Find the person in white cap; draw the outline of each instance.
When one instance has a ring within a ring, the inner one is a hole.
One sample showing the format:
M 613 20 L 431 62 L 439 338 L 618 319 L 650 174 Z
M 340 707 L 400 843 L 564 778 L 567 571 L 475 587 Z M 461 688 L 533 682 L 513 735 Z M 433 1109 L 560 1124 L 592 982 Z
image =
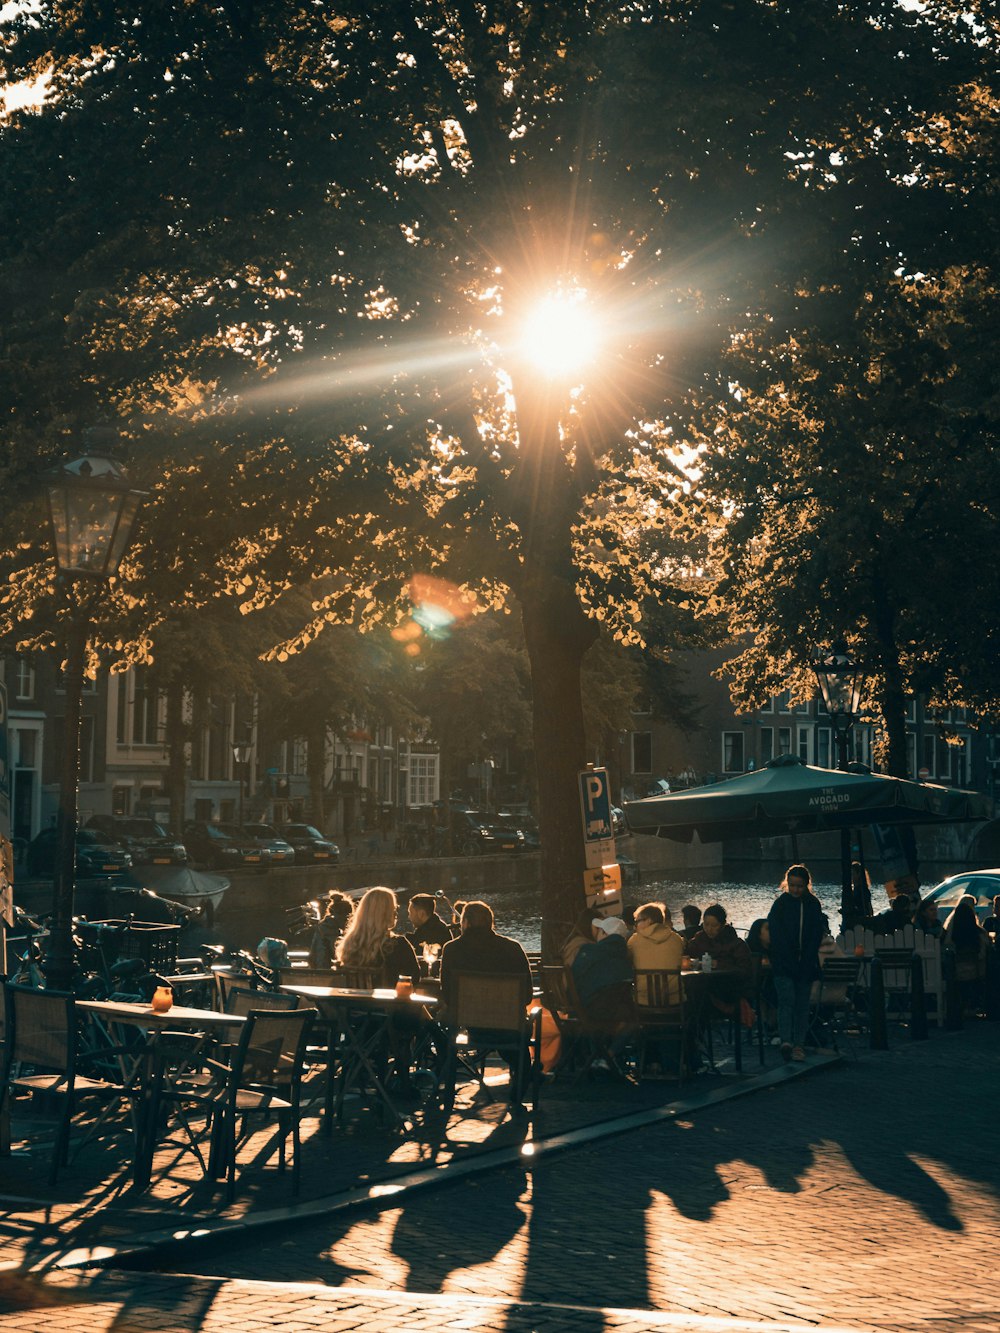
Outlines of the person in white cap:
M 617 917 L 594 917 L 591 923 L 593 940 L 580 948 L 573 962 L 571 971 L 577 998 L 588 1024 L 610 1037 L 610 1058 L 621 1048 L 635 1019 L 632 989 L 634 973 L 627 943 L 628 929 L 624 921 Z M 599 1059 L 595 1064 L 599 1068 L 603 1061 Z

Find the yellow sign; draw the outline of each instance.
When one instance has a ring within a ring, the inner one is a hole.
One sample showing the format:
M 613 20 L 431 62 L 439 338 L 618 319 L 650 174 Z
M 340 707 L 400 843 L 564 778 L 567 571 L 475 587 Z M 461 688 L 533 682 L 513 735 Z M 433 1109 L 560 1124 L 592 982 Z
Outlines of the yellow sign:
M 610 908 L 619 909 L 621 905 L 621 892 L 622 882 L 620 865 L 615 863 L 584 871 L 584 886 L 588 907 L 606 912 Z

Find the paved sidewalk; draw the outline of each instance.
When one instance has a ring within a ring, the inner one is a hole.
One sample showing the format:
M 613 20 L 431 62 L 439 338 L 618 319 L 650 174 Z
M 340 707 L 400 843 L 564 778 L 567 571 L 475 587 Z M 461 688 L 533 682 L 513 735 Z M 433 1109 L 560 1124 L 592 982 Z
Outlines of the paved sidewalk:
M 79 1333 L 125 1333 L 129 1330 L 306 1330 L 479 1328 L 517 1333 L 628 1333 L 664 1328 L 680 1333 L 786 1333 L 811 1328 L 887 1333 L 989 1330 L 1000 1328 L 1000 1301 L 988 1279 L 1000 1224 L 1000 1164 L 992 1149 L 992 1111 L 1000 1085 L 1000 1027 L 980 1022 L 957 1034 L 934 1032 L 928 1043 L 904 1043 L 799 1077 L 783 1078 L 747 1097 L 716 1102 L 556 1153 L 517 1157 L 517 1164 L 400 1197 L 387 1188 L 363 1209 L 243 1232 L 228 1242 L 197 1242 L 168 1257 L 174 1273 L 78 1270 L 52 1274 L 44 1283 L 0 1273 L 1 1331 L 78 1328 Z M 29 1256 L 40 1266 L 68 1246 L 72 1216 L 38 1231 L 39 1213 L 24 1209 L 4 1217 L 5 1257 Z M 159 1223 L 191 1228 L 185 1198 L 157 1197 L 147 1204 Z M 274 1172 L 258 1173 L 249 1206 L 259 1216 L 281 1199 Z M 357 1165 L 365 1134 L 333 1138 L 340 1158 Z M 587 1107 L 586 1085 L 572 1085 L 578 1115 Z M 329 1182 L 309 1180 L 318 1204 Z M 571 1113 L 553 1102 L 569 1135 Z M 101 1189 L 96 1187 L 87 1207 L 101 1209 Z

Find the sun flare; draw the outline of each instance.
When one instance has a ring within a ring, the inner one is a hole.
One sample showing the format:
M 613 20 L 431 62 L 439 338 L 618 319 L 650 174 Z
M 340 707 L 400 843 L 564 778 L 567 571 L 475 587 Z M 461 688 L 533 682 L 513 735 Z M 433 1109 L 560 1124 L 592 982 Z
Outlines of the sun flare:
M 550 294 L 529 311 L 523 322 L 519 344 L 522 354 L 527 357 L 536 371 L 552 379 L 572 378 L 585 370 L 596 358 L 600 344 L 598 325 L 585 291 L 574 289 Z

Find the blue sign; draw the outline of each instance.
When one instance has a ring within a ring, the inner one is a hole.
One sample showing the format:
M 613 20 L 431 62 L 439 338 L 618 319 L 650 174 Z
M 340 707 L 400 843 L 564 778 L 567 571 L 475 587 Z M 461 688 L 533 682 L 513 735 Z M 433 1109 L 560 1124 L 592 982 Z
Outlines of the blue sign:
M 584 843 L 588 844 L 610 840 L 613 836 L 610 791 L 607 769 L 589 768 L 579 773 L 581 804 L 583 821 Z

